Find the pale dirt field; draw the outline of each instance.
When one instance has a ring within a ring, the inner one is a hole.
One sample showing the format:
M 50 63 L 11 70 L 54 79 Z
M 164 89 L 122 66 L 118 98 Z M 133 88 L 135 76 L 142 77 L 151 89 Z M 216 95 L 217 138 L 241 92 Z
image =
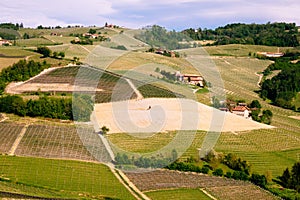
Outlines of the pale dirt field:
M 51 84 L 43 83 L 12 83 L 6 88 L 6 92 L 10 94 L 19 94 L 29 92 L 38 92 L 36 91 L 45 92 L 75 92 L 73 91 L 82 92 L 90 91 L 94 92 L 95 91 L 100 92 L 104 90 L 100 89 L 96 89 L 93 87 L 85 87 L 75 86 L 70 84 L 66 84 L 58 83 L 60 84 L 50 83 Z
M 95 105 L 94 115 L 96 118 L 98 127 L 106 126 L 110 129 L 109 133 L 149 133 L 162 132 L 176 130 L 196 130 L 230 132 L 237 132 L 256 129 L 274 128 L 274 127 L 256 122 L 227 112 L 223 112 L 200 103 L 191 100 L 183 99 L 168 99 L 150 98 L 148 99 L 127 101 L 110 103 L 98 104 Z M 152 109 L 148 109 L 150 105 Z

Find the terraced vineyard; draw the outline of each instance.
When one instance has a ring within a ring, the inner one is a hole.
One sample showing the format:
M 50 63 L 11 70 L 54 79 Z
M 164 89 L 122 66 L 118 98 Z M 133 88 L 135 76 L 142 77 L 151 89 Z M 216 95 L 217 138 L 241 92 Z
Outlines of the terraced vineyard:
M 159 171 L 145 172 L 136 173 L 130 172 L 125 173 L 129 178 L 140 190 L 145 192 L 149 191 L 153 191 L 180 188 L 185 188 L 192 189 L 203 188 L 211 194 L 219 199 L 229 199 L 233 200 L 246 199 L 259 199 L 263 200 L 272 199 L 277 199 L 277 198 L 265 191 L 247 182 L 237 181 L 236 180 L 217 177 L 213 177 L 206 175 L 191 173 L 185 173 L 181 172 L 164 170 Z M 230 190 L 234 190 L 231 194 Z

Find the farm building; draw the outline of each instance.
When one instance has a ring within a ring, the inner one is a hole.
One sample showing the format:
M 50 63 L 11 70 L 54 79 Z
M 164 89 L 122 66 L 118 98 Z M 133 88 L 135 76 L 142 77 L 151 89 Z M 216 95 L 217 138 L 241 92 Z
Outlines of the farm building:
M 193 85 L 197 85 L 201 87 L 204 87 L 204 81 L 203 77 L 199 75 L 189 74 L 184 74 L 183 77 L 183 81 L 184 81 L 188 83 Z
M 12 46 L 12 43 L 10 41 L 3 39 L 0 37 L 0 46 Z
M 179 81 L 187 83 L 192 85 L 196 85 L 200 87 L 204 87 L 204 78 L 202 76 L 193 74 L 181 74 L 178 70 L 175 74 L 176 79 Z
M 236 107 L 232 109 L 232 113 L 237 115 L 240 116 L 244 117 L 245 118 L 249 118 L 249 114 L 250 114 L 249 110 L 251 110 L 246 106 L 236 106 Z

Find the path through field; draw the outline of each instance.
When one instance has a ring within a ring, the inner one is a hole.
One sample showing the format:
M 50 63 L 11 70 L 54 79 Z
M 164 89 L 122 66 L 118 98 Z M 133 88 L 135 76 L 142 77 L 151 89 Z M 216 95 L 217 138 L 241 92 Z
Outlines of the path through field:
M 131 80 L 126 78 L 127 79 L 125 79 L 133 90 L 137 96 L 137 100 L 140 100 L 144 98 L 140 91 L 138 90 L 132 82 Z

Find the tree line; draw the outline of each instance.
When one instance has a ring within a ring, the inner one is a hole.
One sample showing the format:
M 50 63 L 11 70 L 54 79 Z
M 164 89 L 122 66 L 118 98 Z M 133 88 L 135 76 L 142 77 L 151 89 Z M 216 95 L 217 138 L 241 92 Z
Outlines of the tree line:
M 0 96 L 0 112 L 15 114 L 22 117 L 26 116 L 33 117 L 42 117 L 54 119 L 70 120 L 83 121 L 90 121 L 90 115 L 93 110 L 93 105 L 90 97 L 86 95 L 74 95 L 73 98 L 65 98 L 53 97 L 41 96 L 35 100 L 32 99 L 28 100 L 24 100 L 21 96 L 15 95 L 9 95 L 5 96 Z
M 298 34 L 298 29 L 295 23 L 276 23 L 258 24 L 254 24 L 232 23 L 234 24 L 229 24 L 223 27 L 219 27 L 214 30 L 210 29 L 200 29 L 202 28 L 194 29 L 190 28 L 183 31 L 184 35 L 185 34 L 194 40 L 215 40 L 214 45 L 237 44 L 261 45 L 274 46 L 290 46 L 292 47 L 299 46 L 299 42 L 297 38 Z
M 45 69 L 50 68 L 48 67 L 52 66 L 45 61 L 42 63 L 33 61 L 33 60 L 28 61 L 24 60 L 20 60 L 20 61 L 7 68 L 3 69 L 0 74 L 0 95 L 3 93 L 8 83 L 15 81 L 25 81 L 31 78 L 32 77 L 37 75 Z
M 292 63 L 289 61 L 278 59 L 265 70 L 264 73 L 266 75 L 270 73 L 270 71 L 277 70 L 282 70 L 279 74 L 270 79 L 264 81 L 261 86 L 261 90 L 260 94 L 262 98 L 266 99 L 267 98 L 271 100 L 275 105 L 288 109 L 292 109 L 296 111 L 299 110 L 292 101 L 297 97 L 298 92 L 300 92 L 300 62 Z

